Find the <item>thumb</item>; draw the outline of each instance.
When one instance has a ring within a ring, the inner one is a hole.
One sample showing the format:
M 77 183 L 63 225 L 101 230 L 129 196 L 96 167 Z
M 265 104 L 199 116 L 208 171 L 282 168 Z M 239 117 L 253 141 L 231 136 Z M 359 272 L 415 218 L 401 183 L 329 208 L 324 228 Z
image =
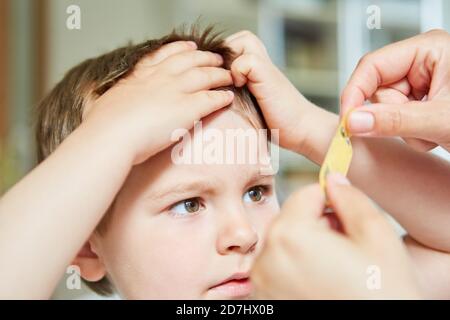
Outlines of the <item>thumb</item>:
M 232 76 L 234 81 L 234 85 L 238 87 L 244 86 L 247 82 L 247 78 L 250 82 L 256 83 L 262 82 L 266 79 L 270 78 L 270 74 L 267 66 L 267 62 L 263 61 L 261 57 L 255 54 L 251 53 L 246 53 L 236 58 L 232 63 L 230 68 Z
M 438 101 L 416 101 L 403 104 L 374 104 L 358 108 L 351 112 L 348 118 L 347 126 L 349 131 L 352 135 L 373 136 L 398 136 L 410 138 L 419 138 L 434 142 L 437 142 L 435 138 L 442 134 L 442 130 L 447 127 L 448 120 L 450 116 L 450 103 Z
M 318 220 L 322 214 L 325 206 L 325 197 L 319 184 L 313 184 L 296 191 L 292 194 L 289 197 L 285 202 L 281 210 L 285 220 L 289 220 L 291 223 L 295 224 L 301 221 L 305 222 Z
M 371 200 L 362 192 L 356 188 L 350 185 L 349 181 L 341 174 L 333 173 L 328 175 L 327 180 L 327 196 L 344 230 L 345 234 L 354 239 L 366 239 L 372 235 L 378 237 L 389 230 L 389 224 L 376 208 Z

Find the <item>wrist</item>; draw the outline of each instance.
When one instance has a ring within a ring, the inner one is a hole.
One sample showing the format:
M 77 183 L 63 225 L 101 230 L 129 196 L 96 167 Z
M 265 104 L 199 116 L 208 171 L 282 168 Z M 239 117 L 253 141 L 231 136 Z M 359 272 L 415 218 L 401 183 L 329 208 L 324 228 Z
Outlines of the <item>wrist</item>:
M 69 136 L 67 140 L 76 145 L 83 144 L 87 150 L 95 150 L 95 157 L 100 157 L 105 160 L 109 159 L 108 162 L 128 172 L 133 167 L 134 155 L 131 149 L 131 144 L 126 141 L 123 134 L 119 131 L 112 128 L 105 127 L 94 122 L 85 121 Z
M 307 102 L 312 105 L 310 109 L 301 116 L 300 120 L 297 124 L 296 135 L 298 137 L 296 145 L 291 150 L 300 154 L 301 154 L 317 164 L 321 164 L 325 156 L 332 138 L 338 125 L 338 116 L 312 104 L 313 103 Z

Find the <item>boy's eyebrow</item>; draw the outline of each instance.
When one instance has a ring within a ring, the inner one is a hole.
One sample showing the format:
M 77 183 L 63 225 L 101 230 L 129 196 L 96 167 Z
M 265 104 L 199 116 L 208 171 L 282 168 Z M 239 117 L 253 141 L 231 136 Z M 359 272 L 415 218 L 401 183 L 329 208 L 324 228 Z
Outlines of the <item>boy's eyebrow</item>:
M 174 186 L 169 186 L 160 190 L 151 193 L 146 196 L 146 198 L 157 201 L 166 197 L 171 194 L 182 194 L 192 192 L 213 193 L 215 189 L 220 188 L 220 182 L 213 182 L 209 180 L 203 179 L 200 178 L 189 182 L 177 184 Z M 271 179 L 275 176 L 275 173 L 261 174 L 260 170 L 256 170 L 247 175 L 247 185 L 255 184 L 262 180 Z
M 273 180 L 275 175 L 276 174 L 263 174 L 265 175 L 259 174 L 261 175 L 256 175 L 252 177 L 251 178 L 248 182 L 247 184 L 250 186 L 250 185 L 254 185 L 260 183 L 267 183 L 269 180 Z
M 194 191 L 211 192 L 217 185 L 208 180 L 197 180 L 189 182 L 182 184 L 178 184 L 174 186 L 171 186 L 150 194 L 146 197 L 152 200 L 158 200 L 163 198 L 170 194 L 181 194 L 190 192 Z

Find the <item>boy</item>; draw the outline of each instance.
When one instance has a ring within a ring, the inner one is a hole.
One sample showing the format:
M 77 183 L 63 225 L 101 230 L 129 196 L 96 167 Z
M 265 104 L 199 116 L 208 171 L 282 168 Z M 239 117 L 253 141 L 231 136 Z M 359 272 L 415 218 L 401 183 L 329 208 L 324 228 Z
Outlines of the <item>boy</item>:
M 89 236 L 118 193 L 117 198 L 100 226 L 99 235 L 94 234 L 75 258 L 87 280 L 97 281 L 108 275 L 123 296 L 133 298 L 166 297 L 173 298 L 246 297 L 251 293 L 246 272 L 266 226 L 278 208 L 270 192 L 263 195 L 264 186 L 272 188 L 270 182 L 255 185 L 240 179 L 238 184 L 225 184 L 225 190 L 241 191 L 225 194 L 225 204 L 230 200 L 234 209 L 269 198 L 264 207 L 247 207 L 225 223 L 216 220 L 207 237 L 194 225 L 207 220 L 188 220 L 164 229 L 168 222 L 164 215 L 152 216 L 154 223 L 150 229 L 155 234 L 163 229 L 170 232 L 168 247 L 152 248 L 152 259 L 143 255 L 147 242 L 155 239 L 144 237 L 144 226 L 151 227 L 143 215 L 146 197 L 139 192 L 158 180 L 173 181 L 179 178 L 178 172 L 167 177 L 167 148 L 170 144 L 169 134 L 178 127 L 191 128 L 193 120 L 202 118 L 210 112 L 230 104 L 232 96 L 210 89 L 234 84 L 239 87 L 246 83 L 262 110 L 269 128 L 280 128 L 280 145 L 303 154 L 320 164 L 337 124 L 337 117 L 314 106 L 301 96 L 271 63 L 261 43 L 251 34 L 245 32 L 231 36 L 226 42 L 238 55 L 230 67 L 233 80 L 227 71 L 219 68 L 223 61 L 214 55 L 195 51 L 192 45 L 173 41 L 194 39 L 201 45 L 204 38 L 166 38 L 159 44 L 170 43 L 146 59 L 140 60 L 148 51 L 139 47 L 133 61 L 140 62 L 131 75 L 127 74 L 129 65 L 125 63 L 125 70 L 114 72 L 92 90 L 100 97 L 90 97 L 83 103 L 76 99 L 70 103 L 82 111 L 77 123 L 71 123 L 67 113 L 55 109 L 46 113 L 49 117 L 56 114 L 60 121 L 61 136 L 66 139 L 56 150 L 60 137 L 55 137 L 54 123 L 41 116 L 43 128 L 40 135 L 52 142 L 41 151 L 41 155 L 51 155 L 3 198 L 0 207 L 2 231 L 0 243 L 3 256 L 23 258 L 18 268 L 15 259 L 8 260 L 4 270 L 17 271 L 16 283 L 8 283 L 8 277 L 4 279 L 5 288 L 16 288 L 3 293 L 13 297 L 48 297 L 60 275 L 82 244 Z M 440 239 L 429 239 L 421 224 L 407 216 L 396 214 L 417 187 L 424 187 L 420 179 L 409 181 L 413 192 L 394 198 L 389 195 L 405 186 L 401 183 L 417 165 L 409 163 L 410 150 L 391 140 L 370 142 L 355 140 L 356 157 L 350 174 L 357 183 L 383 205 L 414 235 L 415 239 L 433 246 L 442 245 Z M 165 207 L 177 214 L 203 209 L 205 195 L 219 193 L 211 187 Z M 206 121 L 215 128 L 249 128 L 226 110 Z M 211 251 L 211 247 L 201 247 L 196 253 L 188 250 L 193 246 L 183 246 L 193 235 L 198 236 L 200 247 L 216 239 L 215 258 L 199 256 Z M 424 178 L 430 179 L 430 185 L 447 185 L 448 180 L 429 169 L 421 171 Z M 429 206 L 446 205 L 444 192 L 438 190 L 427 198 Z M 223 266 L 217 258 L 227 254 L 226 268 L 232 275 L 204 275 Z M 30 261 L 40 261 L 34 271 L 38 278 L 23 277 Z M 420 165 L 445 166 L 437 159 L 422 155 Z M 425 255 L 425 263 L 449 258 L 444 252 Z M 237 245 L 231 241 L 220 241 L 219 235 L 233 234 L 237 221 L 240 226 L 232 238 L 239 240 Z M 187 273 L 180 276 L 162 271 L 166 268 L 184 269 L 185 264 Z M 438 230 L 437 217 L 429 215 L 427 226 Z M 149 91 L 150 107 L 136 91 Z M 224 200 L 216 196 L 209 204 L 206 208 L 214 208 Z M 422 207 L 411 208 L 415 218 L 423 217 Z M 435 277 L 429 287 L 436 291 L 436 285 L 446 278 Z M 154 290 L 139 285 L 140 280 L 159 289 L 157 297 Z M 13 229 L 18 243 L 14 246 L 9 242 Z M 41 263 L 46 254 L 51 254 L 55 261 Z M 155 273 L 146 268 L 159 259 Z M 170 281 L 174 285 L 171 291 L 162 290 Z M 143 162 L 150 157 L 154 170 Z M 100 65 L 106 68 L 118 60 L 113 60 Z M 39 205 L 39 215 L 33 214 L 34 205 Z M 192 232 L 173 232 L 185 227 Z M 45 190 L 35 188 L 45 181 Z M 30 236 L 39 236 L 39 241 L 31 241 Z M 388 154 L 381 158 L 376 156 L 387 150 Z M 39 201 L 51 195 L 52 201 Z M 254 217 L 257 211 L 263 213 L 263 217 Z M 161 212 L 150 206 L 150 213 Z M 120 213 L 111 215 L 119 205 Z M 206 107 L 205 96 L 212 100 Z M 68 185 L 72 186 L 68 196 L 66 192 Z M 58 242 L 62 239 L 66 241 L 63 247 Z M 61 179 L 63 172 L 67 174 L 65 181 Z M 173 116 L 174 112 L 180 112 L 179 118 Z M 231 172 L 223 172 L 221 176 L 226 177 Z M 177 254 L 173 259 L 169 259 L 172 252 Z M 207 47 L 213 52 L 219 47 Z M 72 83 L 73 88 L 78 89 L 78 83 Z M 235 194 L 242 196 L 240 204 Z M 209 72 L 207 77 L 198 70 Z M 27 199 L 27 203 L 20 203 L 21 198 Z M 163 246 L 164 242 L 156 239 L 159 245 Z M 443 238 L 441 231 L 434 234 Z M 204 276 L 210 281 L 198 280 Z M 222 213 L 210 216 L 227 216 Z M 118 81 L 117 77 L 129 75 Z M 102 225 L 106 233 L 101 235 Z M 157 186 L 148 197 L 157 191 Z M 196 261 L 203 262 L 194 267 Z
M 204 155 L 195 146 L 212 147 L 203 140 L 212 130 L 224 136 L 232 129 L 238 139 L 247 133 L 266 128 L 260 112 L 246 89 L 233 88 L 230 72 L 217 66 L 229 67 L 232 51 L 209 29 L 200 34 L 194 27 L 189 35 L 175 32 L 161 39 L 118 49 L 97 58 L 87 60 L 69 71 L 64 78 L 39 105 L 37 125 L 38 159 L 41 163 L 53 153 L 66 138 L 79 127 L 98 116 L 111 115 L 110 107 L 106 103 L 101 115 L 92 101 L 107 98 L 108 89 L 125 86 L 120 79 L 131 72 L 136 63 L 142 63 L 127 79 L 148 81 L 143 72 L 156 72 L 162 80 L 155 89 L 163 92 L 165 85 L 173 85 L 186 93 L 205 88 L 197 79 L 202 79 L 212 88 L 220 86 L 222 91 L 208 93 L 234 92 L 234 101 L 226 96 L 224 100 L 230 106 L 202 119 L 202 131 L 187 133 L 193 137 L 187 143 L 185 135 L 180 143 L 160 151 L 151 157 L 139 153 L 133 167 L 96 230 L 75 257 L 73 264 L 80 267 L 82 277 L 95 292 L 106 295 L 116 293 L 127 299 L 208 299 L 245 298 L 251 296 L 252 290 L 249 274 L 252 262 L 260 249 L 265 228 L 279 209 L 274 189 L 273 173 L 266 174 L 261 161 L 219 164 L 174 163 L 174 152 L 181 144 L 183 153 L 191 153 L 196 160 Z M 176 79 L 164 79 L 164 67 L 152 71 L 149 62 L 155 63 L 161 53 L 158 48 L 181 41 L 195 40 L 195 46 L 176 56 L 168 57 L 167 72 L 175 74 Z M 158 126 L 171 126 L 178 129 L 164 113 L 164 105 L 156 105 L 152 121 L 159 122 Z M 175 58 L 196 62 L 198 67 L 183 72 Z M 176 109 L 169 112 L 186 113 L 195 111 L 189 104 Z M 133 96 L 129 86 L 123 94 L 132 101 Z M 97 125 L 96 130 L 107 132 L 111 130 Z M 76 188 L 67 188 L 63 192 L 77 192 Z M 97 198 L 100 194 L 90 194 L 88 198 Z M 148 139 L 163 139 L 151 135 Z M 175 96 L 170 92 L 164 92 L 167 96 Z M 257 154 L 265 151 L 258 147 Z M 104 159 L 110 163 L 117 159 Z M 85 210 L 80 202 L 79 210 Z M 237 157 L 241 151 L 238 144 Z M 102 170 L 99 165 L 93 170 Z M 145 54 L 149 59 L 141 60 Z M 191 99 L 190 104 L 199 103 Z M 62 244 L 65 236 L 59 239 Z

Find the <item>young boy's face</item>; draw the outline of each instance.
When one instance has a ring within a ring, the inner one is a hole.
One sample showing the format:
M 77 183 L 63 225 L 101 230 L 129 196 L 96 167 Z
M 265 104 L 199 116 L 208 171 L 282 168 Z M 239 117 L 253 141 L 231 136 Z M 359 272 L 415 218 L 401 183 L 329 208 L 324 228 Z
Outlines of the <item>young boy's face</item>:
M 259 163 L 231 164 L 175 164 L 172 160 L 170 147 L 142 164 L 134 168 L 116 199 L 116 203 L 104 234 L 93 237 L 92 248 L 96 252 L 110 279 L 121 296 L 133 299 L 222 299 L 251 297 L 252 289 L 248 276 L 254 259 L 261 247 L 266 227 L 279 209 L 274 188 L 274 176 L 267 174 Z M 231 109 L 224 109 L 202 120 L 203 132 L 211 128 L 217 129 L 224 134 L 227 129 L 256 130 L 248 121 Z M 194 134 L 189 144 L 200 143 L 204 148 L 193 148 L 193 158 L 202 155 L 207 144 L 199 134 Z

